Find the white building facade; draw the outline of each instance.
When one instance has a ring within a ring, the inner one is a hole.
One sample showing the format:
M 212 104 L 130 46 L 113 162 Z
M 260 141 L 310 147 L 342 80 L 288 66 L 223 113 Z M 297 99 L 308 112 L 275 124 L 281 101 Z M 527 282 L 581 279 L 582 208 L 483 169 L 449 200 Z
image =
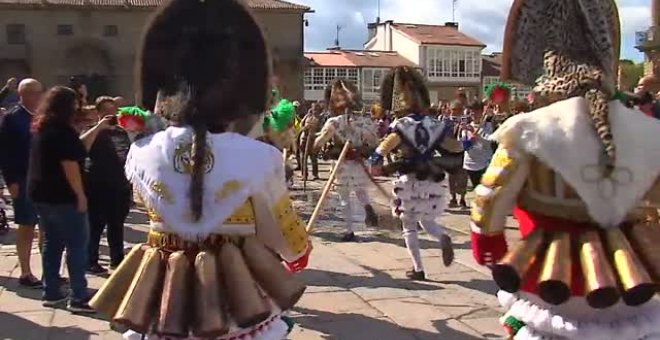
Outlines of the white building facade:
M 365 45 L 366 50 L 376 49 L 396 52 L 422 69 L 427 79 L 432 102 L 453 100 L 457 90 L 462 87 L 469 98 L 482 96 L 482 61 L 481 54 L 486 45 L 460 32 L 456 23 L 447 23 L 443 25 L 426 25 L 395 23 L 391 21 L 369 25 L 369 40 Z

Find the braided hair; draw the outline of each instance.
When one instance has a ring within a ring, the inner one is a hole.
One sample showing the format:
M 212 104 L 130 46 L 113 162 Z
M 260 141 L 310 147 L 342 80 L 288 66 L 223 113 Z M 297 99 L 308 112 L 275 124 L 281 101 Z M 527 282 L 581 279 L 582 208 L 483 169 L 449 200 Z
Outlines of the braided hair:
M 265 111 L 269 88 L 270 61 L 262 32 L 252 15 L 240 0 L 170 0 L 155 14 L 145 34 L 137 67 L 138 81 L 137 102 L 146 107 L 154 107 L 158 95 L 177 99 L 176 112 L 171 112 L 175 125 L 190 126 L 193 130 L 191 181 L 189 191 L 191 209 L 194 220 L 198 221 L 202 215 L 203 188 L 207 150 L 206 136 L 208 132 L 219 133 L 226 131 L 229 123 L 240 119 L 253 118 Z

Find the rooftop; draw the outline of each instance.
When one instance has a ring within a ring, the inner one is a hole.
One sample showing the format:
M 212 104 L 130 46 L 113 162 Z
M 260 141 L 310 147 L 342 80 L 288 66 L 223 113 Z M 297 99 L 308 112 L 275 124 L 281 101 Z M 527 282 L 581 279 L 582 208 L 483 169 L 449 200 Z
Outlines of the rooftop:
M 389 21 L 393 28 L 406 35 L 419 44 L 441 45 L 462 46 L 487 47 L 484 43 L 459 31 L 458 24 L 456 23 L 447 23 L 444 25 L 428 25 L 422 24 L 396 23 Z
M 305 52 L 304 55 L 310 62 L 312 66 L 329 67 L 362 67 L 385 68 L 390 68 L 398 66 L 407 66 L 416 67 L 416 65 L 396 52 L 384 51 L 350 50 L 330 50 L 322 52 Z
M 502 53 L 493 53 L 489 55 L 483 55 L 482 58 L 483 61 L 482 66 L 482 72 L 483 76 L 490 77 L 499 77 L 502 64 Z
M 78 8 L 83 7 L 108 8 L 125 8 L 146 9 L 159 7 L 165 0 L 0 0 L 0 8 L 5 8 L 9 7 L 16 8 L 33 7 L 37 8 L 68 7 Z M 254 9 L 271 10 L 286 10 L 293 11 L 310 12 L 312 8 L 282 0 L 246 0 L 250 7 Z

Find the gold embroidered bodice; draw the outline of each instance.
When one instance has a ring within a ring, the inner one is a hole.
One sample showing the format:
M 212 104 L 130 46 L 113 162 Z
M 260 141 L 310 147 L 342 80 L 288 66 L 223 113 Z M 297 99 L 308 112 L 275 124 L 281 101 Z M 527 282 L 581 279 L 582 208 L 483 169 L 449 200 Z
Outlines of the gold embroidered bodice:
M 304 224 L 303 223 L 293 208 L 292 203 L 288 195 L 284 195 L 272 208 L 272 212 L 279 227 L 284 237 L 293 251 L 298 253 L 304 251 L 307 246 L 308 239 Z M 235 210 L 224 222 L 225 225 L 233 225 L 231 226 L 244 225 L 247 227 L 254 227 L 257 223 L 254 207 L 252 199 L 247 199 L 245 203 Z M 164 223 L 159 214 L 153 209 L 147 207 L 147 213 L 150 221 L 156 223 Z

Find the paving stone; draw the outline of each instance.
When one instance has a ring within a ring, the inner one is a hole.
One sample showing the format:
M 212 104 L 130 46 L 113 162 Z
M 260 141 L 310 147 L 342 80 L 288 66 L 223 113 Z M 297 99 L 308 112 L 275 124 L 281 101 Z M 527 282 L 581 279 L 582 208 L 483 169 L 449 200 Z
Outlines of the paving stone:
M 467 319 L 462 319 L 461 321 L 470 327 L 474 329 L 488 339 L 501 339 L 505 334 L 503 327 L 499 324 L 499 317 L 488 317 L 490 318 Z
M 412 292 L 403 288 L 387 287 L 357 287 L 350 290 L 362 298 L 367 301 L 378 300 L 391 299 L 406 298 L 415 296 L 414 292 Z
M 481 334 L 460 321 L 453 319 L 446 320 L 438 320 L 432 321 L 435 333 L 431 333 L 420 330 L 415 330 L 414 334 L 417 339 L 424 340 L 435 340 L 439 339 L 446 340 L 469 340 L 484 339 Z
M 122 334 L 119 333 L 114 331 L 106 331 L 102 332 L 97 332 L 96 334 L 92 334 L 89 338 L 89 340 L 123 340 Z
M 305 294 L 294 308 L 294 311 L 321 322 L 331 321 L 337 318 L 343 318 L 345 313 L 355 313 L 360 314 L 366 317 L 380 317 L 384 316 L 381 312 L 375 309 L 357 295 L 349 291 L 342 292 L 330 292 Z
M 110 331 L 110 325 L 107 320 L 99 318 L 101 316 L 89 316 L 72 314 L 66 310 L 58 310 L 60 309 L 54 311 L 54 316 L 52 322 L 52 327 L 65 328 L 74 328 L 72 327 L 81 328 L 90 331 Z
M 23 312 L 45 311 L 41 301 L 41 290 L 31 290 L 19 288 L 18 293 L 8 290 L 4 291 L 0 297 L 0 312 L 12 313 Z
M 372 306 L 380 311 L 387 317 L 391 319 L 400 326 L 418 329 L 429 330 L 429 327 L 425 327 L 432 320 L 443 320 L 450 317 L 432 304 L 422 299 L 421 298 L 408 298 L 385 300 L 377 300 L 369 302 Z
M 359 314 L 348 313 L 330 322 L 310 325 L 306 327 L 304 320 L 301 326 L 326 334 L 332 334 L 321 339 L 353 340 L 377 339 L 398 340 L 415 340 L 412 332 L 401 328 L 387 318 L 375 318 L 369 317 Z M 291 339 L 297 340 L 295 337 Z
M 333 337 L 329 334 L 310 329 L 307 329 L 297 325 L 287 337 L 287 340 L 313 340 L 330 339 Z
M 47 310 L 42 310 L 42 311 L 14 313 L 0 312 L 0 338 L 5 339 L 28 340 L 47 339 L 49 332 L 49 328 L 52 317 L 52 312 Z

